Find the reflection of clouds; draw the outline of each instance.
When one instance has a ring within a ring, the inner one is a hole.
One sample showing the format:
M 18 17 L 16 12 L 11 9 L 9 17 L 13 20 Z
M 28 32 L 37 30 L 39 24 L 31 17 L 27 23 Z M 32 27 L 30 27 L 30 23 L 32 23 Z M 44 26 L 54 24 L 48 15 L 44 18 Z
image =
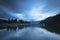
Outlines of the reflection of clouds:
M 60 40 L 60 36 L 56 34 L 48 32 L 47 30 L 40 28 L 34 27 L 36 28 L 32 27 L 34 28 L 28 27 L 30 28 L 25 28 L 21 30 L 14 32 L 13 32 L 7 36 L 8 37 L 4 39 L 9 40 L 14 40 L 12 39 L 17 40 L 46 40 L 44 39 L 49 40 L 51 40 L 49 39 L 54 40 Z

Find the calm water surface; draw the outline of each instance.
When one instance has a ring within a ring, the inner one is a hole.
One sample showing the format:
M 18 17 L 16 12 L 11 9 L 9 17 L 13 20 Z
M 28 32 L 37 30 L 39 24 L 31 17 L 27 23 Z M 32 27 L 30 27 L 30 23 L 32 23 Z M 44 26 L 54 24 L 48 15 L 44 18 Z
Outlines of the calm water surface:
M 11 31 L 7 31 L 6 29 L 2 30 L 0 30 L 0 40 L 60 40 L 60 35 L 53 33 L 49 32 L 45 29 L 41 28 L 37 26 L 29 26 L 29 27 L 21 29 L 18 30 L 18 29 L 14 31 L 15 30 Z

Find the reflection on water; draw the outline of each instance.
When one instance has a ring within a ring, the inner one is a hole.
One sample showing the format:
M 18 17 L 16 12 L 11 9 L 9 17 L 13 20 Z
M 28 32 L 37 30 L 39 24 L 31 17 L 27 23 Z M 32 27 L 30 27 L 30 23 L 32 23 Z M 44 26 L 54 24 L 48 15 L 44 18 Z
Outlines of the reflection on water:
M 0 30 L 0 40 L 60 40 L 60 36 L 57 34 L 49 32 L 46 30 L 37 26 L 30 26 L 22 29 L 18 29 L 18 28 L 14 31 L 7 31 L 5 28 L 4 30 Z

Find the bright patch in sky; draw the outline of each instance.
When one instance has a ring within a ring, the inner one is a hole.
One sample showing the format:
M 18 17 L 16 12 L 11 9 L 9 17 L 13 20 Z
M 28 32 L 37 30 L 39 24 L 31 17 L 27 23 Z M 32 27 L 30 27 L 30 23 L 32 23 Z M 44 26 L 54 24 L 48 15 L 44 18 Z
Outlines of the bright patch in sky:
M 48 12 L 44 13 L 42 10 L 44 9 L 45 5 L 34 5 L 30 10 L 25 13 L 16 14 L 17 17 L 24 20 L 33 21 L 37 21 L 45 19 L 48 17 L 55 15 L 56 15 L 56 12 Z
M 24 19 L 24 15 L 22 14 L 16 14 L 16 16 L 20 19 Z
M 21 2 L 21 1 L 18 1 L 16 0 L 17 1 L 16 6 L 15 3 L 12 2 L 13 5 L 15 5 L 15 6 L 12 7 L 7 7 L 7 6 L 10 6 L 8 5 L 6 6 L 6 7 L 5 6 L 1 6 L 1 8 L 4 10 L 4 12 L 6 12 L 7 15 L 10 15 L 12 18 L 18 18 L 18 19 L 27 20 L 27 21 L 40 21 L 40 20 L 43 20 L 46 19 L 48 17 L 56 15 L 57 13 L 60 12 L 60 6 L 58 7 L 58 2 L 55 1 L 55 2 L 53 1 L 52 4 L 48 3 L 51 2 L 52 0 L 51 1 L 47 2 L 47 0 L 46 1 L 44 0 L 44 1 L 43 0 L 28 0 L 28 1 L 23 1 Z M 14 9 L 14 8 L 17 8 L 17 9 Z M 53 3 L 54 3 L 54 4 Z M 52 5 L 53 4 L 53 5 Z M 12 5 L 11 6 L 12 6 Z M 56 5 L 57 5 L 57 6 Z
M 43 6 L 37 6 L 36 8 L 36 6 L 32 8 L 29 12 L 30 17 L 34 20 L 36 21 L 45 19 L 45 18 L 55 15 L 54 13 L 46 13 L 48 12 L 44 13 L 42 12 L 44 11 L 42 11 L 45 6 L 41 5 Z

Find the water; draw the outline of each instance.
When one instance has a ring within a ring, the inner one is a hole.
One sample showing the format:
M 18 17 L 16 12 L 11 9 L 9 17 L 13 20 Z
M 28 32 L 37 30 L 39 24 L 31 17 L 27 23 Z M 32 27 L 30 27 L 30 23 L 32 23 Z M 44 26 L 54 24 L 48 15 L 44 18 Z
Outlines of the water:
M 53 33 L 50 32 L 45 29 L 41 28 L 37 26 L 31 26 L 21 29 L 18 30 L 18 29 L 14 31 L 7 31 L 6 29 L 2 30 L 0 30 L 0 40 L 60 40 L 60 35 Z

